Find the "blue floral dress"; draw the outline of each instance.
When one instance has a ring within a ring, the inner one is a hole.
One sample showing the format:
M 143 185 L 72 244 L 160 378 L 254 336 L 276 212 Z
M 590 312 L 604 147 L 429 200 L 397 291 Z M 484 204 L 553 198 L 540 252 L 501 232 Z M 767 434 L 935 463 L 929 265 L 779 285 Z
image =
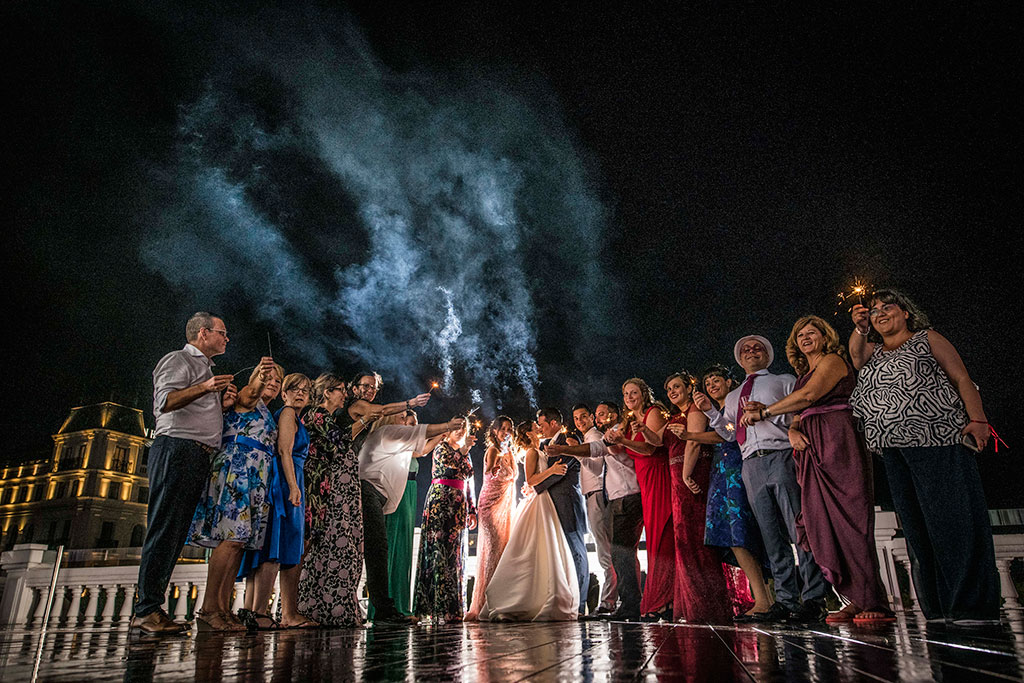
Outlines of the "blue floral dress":
M 263 543 L 270 507 L 268 492 L 269 472 L 277 436 L 276 422 L 263 402 L 259 401 L 252 411 L 243 412 L 229 411 L 225 414 L 221 449 L 213 459 L 210 479 L 206 491 L 195 512 L 189 534 L 189 544 L 212 548 L 224 541 L 242 542 L 246 549 L 259 549 Z
M 739 446 L 736 442 L 723 442 L 715 445 L 708 492 L 704 541 L 706 545 L 724 548 L 743 547 L 758 555 L 761 551 L 760 534 L 750 508 L 741 476 L 742 458 Z

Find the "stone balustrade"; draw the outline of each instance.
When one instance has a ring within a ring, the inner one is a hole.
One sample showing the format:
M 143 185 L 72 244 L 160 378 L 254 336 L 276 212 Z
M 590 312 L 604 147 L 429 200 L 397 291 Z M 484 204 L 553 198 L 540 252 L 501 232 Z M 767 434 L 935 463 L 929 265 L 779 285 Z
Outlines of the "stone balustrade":
M 138 578 L 138 565 L 62 568 L 58 575 L 57 594 L 50 617 L 50 626 L 71 626 L 101 623 L 123 624 L 130 619 Z M 0 625 L 39 627 L 45 611 L 56 553 L 39 544 L 20 544 L 0 556 L 0 565 L 6 576 L 0 608 Z M 912 582 L 909 588 L 909 603 L 904 602 L 899 577 L 901 570 L 913 582 L 906 542 L 900 535 L 896 514 L 876 509 L 875 535 L 882 578 L 892 609 L 918 613 Z M 172 574 L 165 610 L 177 620 L 191 618 L 196 605 L 201 605 L 206 588 L 207 565 L 203 563 L 179 563 Z M 993 535 L 1004 610 L 1021 610 L 1021 603 L 1010 574 L 1010 564 L 1016 558 L 1024 557 L 1024 534 L 998 534 Z M 1018 515 L 1005 522 L 1006 514 L 1020 511 L 992 511 L 994 523 L 1019 524 Z M 236 583 L 233 604 L 235 610 L 244 604 L 244 583 Z M 466 556 L 466 577 L 475 575 L 475 554 Z M 596 554 L 591 550 L 592 569 L 598 567 Z M 276 611 L 279 592 L 275 589 L 274 604 L 271 609 Z

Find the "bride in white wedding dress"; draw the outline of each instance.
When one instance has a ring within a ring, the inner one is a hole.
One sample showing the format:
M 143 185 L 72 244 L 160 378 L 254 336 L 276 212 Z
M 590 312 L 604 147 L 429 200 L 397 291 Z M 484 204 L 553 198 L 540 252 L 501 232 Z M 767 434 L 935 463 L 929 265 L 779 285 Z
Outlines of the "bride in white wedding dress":
M 559 522 L 553 502 L 546 491 L 539 494 L 532 493 L 532 488 L 549 477 L 565 475 L 565 464 L 547 465 L 547 460 L 538 447 L 540 432 L 537 424 L 524 422 L 516 427 L 513 444 L 525 454 L 525 475 L 531 494 L 520 503 L 516 511 L 508 543 L 496 567 L 486 590 L 486 598 L 478 619 L 484 621 L 568 621 L 577 619 L 580 596 L 575 568 L 567 540 Z

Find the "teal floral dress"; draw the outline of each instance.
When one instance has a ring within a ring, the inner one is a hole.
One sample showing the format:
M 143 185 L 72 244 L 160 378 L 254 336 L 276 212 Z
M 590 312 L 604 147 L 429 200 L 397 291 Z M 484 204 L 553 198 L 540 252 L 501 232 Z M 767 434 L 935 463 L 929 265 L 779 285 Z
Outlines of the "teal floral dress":
M 277 438 L 277 424 L 261 399 L 253 410 L 245 412 L 228 411 L 225 415 L 221 449 L 214 458 L 211 467 L 211 477 L 204 496 L 195 511 L 189 534 L 189 544 L 212 548 L 224 541 L 243 542 L 245 549 L 259 549 L 263 544 L 270 508 L 268 490 L 270 466 Z
M 421 527 L 421 537 L 416 584 L 414 613 L 420 617 L 429 617 L 439 621 L 461 621 L 464 613 L 464 593 L 463 589 L 464 559 L 463 540 L 469 514 L 475 514 L 475 507 L 466 493 L 473 483 L 473 467 L 469 457 L 443 441 L 433 450 L 432 483 L 427 493 Z M 450 484 L 463 481 L 461 489 Z

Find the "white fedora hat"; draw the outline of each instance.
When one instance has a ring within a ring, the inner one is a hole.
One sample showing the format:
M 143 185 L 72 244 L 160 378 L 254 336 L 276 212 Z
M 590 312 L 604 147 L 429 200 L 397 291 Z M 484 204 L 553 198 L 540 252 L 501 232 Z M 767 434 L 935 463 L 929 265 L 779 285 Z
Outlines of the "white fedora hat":
M 770 366 L 774 360 L 774 351 L 771 343 L 765 337 L 758 335 L 748 335 L 739 339 L 734 346 L 734 357 L 737 363 L 740 364 L 740 349 L 745 342 L 753 340 L 762 344 L 766 349 L 768 357 L 768 365 Z

